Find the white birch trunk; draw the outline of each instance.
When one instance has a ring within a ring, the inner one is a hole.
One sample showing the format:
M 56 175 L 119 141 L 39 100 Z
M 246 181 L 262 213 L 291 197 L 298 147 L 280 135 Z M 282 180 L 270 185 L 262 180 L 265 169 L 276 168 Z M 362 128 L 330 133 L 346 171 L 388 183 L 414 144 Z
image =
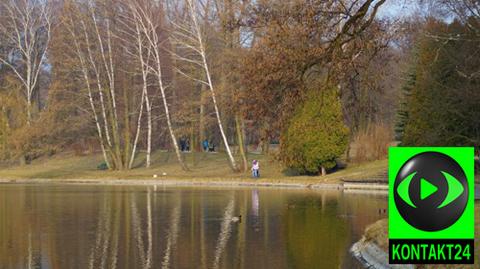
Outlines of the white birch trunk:
M 80 63 L 80 65 L 87 89 L 89 102 L 92 113 L 93 114 L 97 132 L 103 157 L 105 162 L 109 168 L 111 168 L 106 152 L 102 130 L 95 107 L 95 103 L 93 98 L 90 79 L 85 59 L 83 54 L 81 51 L 75 32 L 69 27 L 69 32 L 70 32 L 75 45 L 76 53 Z M 70 22 L 74 25 L 72 19 Z
M 141 119 L 143 111 L 144 101 L 146 104 L 149 124 L 149 129 L 148 134 L 150 138 L 151 134 L 150 125 L 151 116 L 151 112 L 150 103 L 148 97 L 148 68 L 147 64 L 150 58 L 151 51 L 149 48 L 148 50 L 146 62 L 145 61 L 143 53 L 144 45 L 142 42 L 142 34 L 139 23 L 135 15 L 134 14 L 135 29 L 136 43 L 136 47 L 138 54 L 138 58 L 142 75 L 142 94 L 140 110 L 138 119 L 137 124 L 137 130 L 132 151 L 131 158 L 129 164 L 129 168 L 131 168 L 133 164 L 134 160 L 141 127 Z M 150 165 L 150 158 L 151 144 L 148 140 L 147 151 L 147 158 L 146 167 L 148 168 Z
M 93 23 L 97 42 L 99 46 L 100 57 L 104 67 L 109 87 L 109 106 L 110 111 L 113 115 L 113 119 L 110 120 L 112 131 L 112 154 L 116 168 L 121 169 L 128 167 L 128 159 L 124 159 L 122 155 L 119 124 L 118 120 L 116 99 L 115 92 L 115 71 L 113 61 L 113 55 L 111 43 L 112 35 L 110 24 L 110 19 L 106 17 L 106 36 L 107 48 L 105 49 L 103 38 L 100 31 L 95 12 L 93 3 L 89 0 L 88 2 L 90 15 Z M 131 141 L 125 141 L 125 143 L 129 143 Z M 128 129 L 128 126 L 124 127 Z
M 144 10 L 134 1 L 130 1 L 130 8 L 134 15 L 136 20 L 141 28 L 146 37 L 153 55 L 154 65 L 148 67 L 155 73 L 157 81 L 161 94 L 162 102 L 166 118 L 168 131 L 176 154 L 177 159 L 183 170 L 187 171 L 189 170 L 185 163 L 181 154 L 173 128 L 171 118 L 168 102 L 166 97 L 165 86 L 163 81 L 163 77 L 161 59 L 161 50 L 159 37 L 157 32 L 161 26 L 155 21 L 155 14 L 150 11 L 152 10 Z
M 104 125 L 105 134 L 107 142 L 111 149 L 112 145 L 108 124 L 108 119 L 107 119 L 105 103 L 104 101 L 103 90 L 100 79 L 100 73 L 98 68 L 94 60 L 93 54 L 91 50 L 91 46 L 90 39 L 88 35 L 88 31 L 83 20 L 81 22 L 85 40 L 90 63 L 92 67 L 95 74 L 96 80 L 97 89 L 99 94 L 102 114 Z
M 148 169 L 151 165 L 151 159 L 152 139 L 152 105 L 150 101 L 148 96 L 146 96 L 145 103 L 146 101 L 147 113 L 147 125 L 148 123 L 147 132 L 147 151 L 146 162 L 146 166 Z
M 167 122 L 167 125 L 172 142 L 177 158 L 183 170 L 188 170 L 188 169 L 184 162 L 179 149 L 176 137 L 174 133 L 173 128 L 171 122 L 171 118 L 168 105 L 166 98 L 165 90 L 162 79 L 161 65 L 159 57 L 158 49 L 157 47 L 155 54 L 156 54 L 157 68 L 156 72 L 157 74 L 157 78 L 160 88 L 165 114 Z
M 118 129 L 118 119 L 116 106 L 115 89 L 115 75 L 114 73 L 112 52 L 111 43 L 111 35 L 110 24 L 107 19 L 107 47 L 108 51 L 106 52 L 95 15 L 92 4 L 90 2 L 90 11 L 92 20 L 94 24 L 97 40 L 100 47 L 101 56 L 107 76 L 109 84 L 110 93 L 114 118 L 114 124 L 117 131 Z M 108 61 L 106 56 L 108 54 Z
M 136 150 L 140 132 L 141 132 L 141 122 L 143 111 L 144 102 L 145 98 L 145 91 L 142 91 L 141 102 L 140 109 L 137 122 L 136 134 L 134 140 L 132 152 L 129 163 L 128 168 L 130 169 L 132 168 L 136 153 Z
M 218 125 L 225 147 L 231 166 L 234 171 L 238 170 L 236 162 L 229 145 L 223 126 L 217 102 L 214 87 L 212 80 L 206 55 L 206 51 L 204 46 L 203 41 L 201 30 L 197 20 L 196 14 L 196 10 L 195 5 L 192 0 L 186 0 L 188 5 L 190 14 L 193 24 L 194 29 L 198 45 L 197 51 L 201 56 L 203 68 L 205 72 L 205 75 L 207 80 L 207 84 L 211 93 L 212 100 L 214 107 Z

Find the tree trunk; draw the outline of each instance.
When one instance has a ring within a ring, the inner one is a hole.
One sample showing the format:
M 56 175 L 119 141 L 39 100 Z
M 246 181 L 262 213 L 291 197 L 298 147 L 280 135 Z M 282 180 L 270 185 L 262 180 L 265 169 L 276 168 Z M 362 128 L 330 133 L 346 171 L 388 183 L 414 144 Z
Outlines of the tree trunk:
M 265 122 L 263 125 L 261 133 L 261 148 L 262 154 L 268 155 L 269 154 L 270 144 L 270 138 L 268 128 L 269 130 L 268 122 Z
M 195 167 L 197 164 L 197 155 L 195 146 L 198 144 L 197 139 L 197 137 L 195 133 L 195 126 L 192 121 L 192 125 L 190 135 L 190 150 L 192 157 L 192 162 Z
M 204 143 L 202 142 L 206 139 L 205 130 L 205 104 L 204 100 L 205 90 L 205 86 L 206 85 L 202 84 L 200 95 L 200 110 L 199 129 L 199 135 L 200 143 Z
M 27 164 L 27 160 L 26 156 L 22 154 L 22 155 L 19 160 L 20 166 L 23 166 Z
M 212 98 L 214 105 L 217 121 L 220 131 L 225 147 L 230 163 L 231 167 L 233 171 L 238 171 L 237 165 L 230 148 L 224 129 L 221 120 L 218 106 L 216 101 L 215 94 L 212 87 L 211 88 L 211 92 Z
M 143 109 L 145 97 L 145 91 L 142 91 L 141 102 L 139 114 L 137 121 L 136 135 L 135 135 L 132 152 L 129 163 L 128 168 L 131 169 L 133 165 L 134 160 L 136 155 L 136 150 L 140 132 L 141 130 L 141 120 L 143 112 Z
M 2 148 L 1 149 L 1 154 L 0 159 L 7 159 L 8 157 L 8 153 L 7 144 L 9 127 L 7 114 L 5 106 L 2 106 L 1 117 L 0 116 L 1 122 L 0 120 L 1 126 L 0 132 L 1 144 Z
M 151 159 L 152 139 L 152 106 L 149 99 L 149 98 L 147 94 L 145 101 L 146 101 L 147 111 L 147 125 L 148 123 L 147 132 L 147 149 L 146 162 L 146 166 L 148 169 L 151 165 Z
M 31 124 L 31 118 L 32 120 L 31 111 L 31 105 L 32 107 L 31 100 L 31 96 L 27 96 L 27 124 L 29 127 Z
M 124 168 L 128 168 L 129 161 L 131 152 L 130 153 L 131 144 L 130 123 L 130 105 L 129 103 L 130 97 L 127 92 L 126 85 L 123 85 L 124 111 L 124 125 L 125 125 L 123 129 L 124 136 L 123 157 L 122 161 L 125 165 L 124 164 Z
M 156 23 L 154 22 L 154 18 L 147 16 L 142 17 L 148 22 L 144 25 L 142 25 L 142 30 L 149 43 L 149 49 L 151 49 L 155 63 L 154 67 L 150 67 L 154 72 L 156 76 L 158 85 L 160 90 L 168 129 L 173 147 L 176 154 L 177 159 L 183 171 L 189 171 L 180 151 L 178 144 L 173 128 L 171 119 L 170 110 L 167 100 L 165 89 L 163 82 L 162 66 L 161 61 L 162 57 L 161 52 L 161 43 L 160 39 L 158 35 L 158 31 Z
M 242 159 L 243 163 L 243 172 L 246 172 L 248 169 L 248 163 L 245 148 L 243 133 L 243 131 L 242 127 L 243 123 L 240 117 L 237 112 L 237 115 L 235 115 L 235 122 L 237 137 L 237 142 Z
M 111 115 L 114 113 L 110 113 L 110 123 L 112 130 L 113 143 L 112 152 L 111 150 L 112 154 L 113 161 L 115 164 L 115 168 L 121 170 L 123 170 L 124 166 L 122 158 L 121 150 L 120 145 L 120 136 L 118 128 L 118 124 L 115 119 L 114 115 Z M 109 108 L 111 112 L 113 109 L 111 95 L 107 93 Z
M 165 114 L 165 115 L 167 122 L 167 126 L 176 155 L 178 161 L 184 171 L 188 171 L 189 170 L 184 161 L 179 148 L 178 145 L 176 137 L 174 133 L 171 121 L 171 118 L 168 105 L 166 98 L 165 90 L 163 84 L 161 72 L 160 58 L 160 56 L 157 50 L 156 54 L 157 60 L 157 77 L 160 88 Z
M 206 51 L 203 42 L 202 33 L 199 25 L 197 19 L 196 10 L 193 0 L 188 0 L 187 2 L 192 20 L 194 24 L 194 29 L 197 41 L 198 41 L 198 53 L 200 54 L 204 71 L 211 95 L 212 100 L 214 107 L 218 125 L 227 154 L 229 161 L 231 167 L 234 172 L 238 171 L 237 165 L 230 148 L 223 126 L 217 102 L 216 98 L 216 94 L 214 88 L 207 60 Z
M 106 20 L 106 31 L 107 45 L 108 53 L 105 49 L 98 25 L 96 17 L 92 6 L 89 9 L 93 24 L 100 51 L 100 55 L 105 69 L 109 87 L 109 93 L 107 96 L 110 113 L 110 121 L 112 130 L 113 142 L 114 157 L 115 167 L 120 170 L 124 169 L 127 164 L 123 158 L 121 148 L 121 144 L 119 130 L 119 122 L 117 112 L 117 108 L 115 92 L 115 75 L 112 50 L 112 42 L 111 44 L 112 35 L 110 27 L 110 22 Z M 99 79 L 98 75 L 96 79 Z M 126 126 L 127 130 L 128 126 Z
M 105 163 L 110 170 L 112 168 L 108 158 L 105 146 L 104 138 L 103 137 L 101 125 L 99 121 L 94 102 L 93 98 L 92 91 L 90 84 L 91 84 L 91 79 L 90 79 L 85 57 L 83 53 L 81 52 L 79 42 L 78 44 L 77 36 L 72 31 L 72 36 L 75 45 L 77 56 L 81 65 L 82 72 L 85 80 L 86 87 L 88 91 L 89 102 L 92 110 L 97 131 L 98 138 L 100 143 L 102 153 Z M 106 133 L 107 139 L 109 142 L 109 134 L 107 128 Z M 103 108 L 103 113 L 105 113 L 104 105 Z M 103 98 L 102 100 L 102 106 L 103 104 Z M 104 116 L 104 121 L 106 118 Z M 107 127 L 107 125 L 104 126 Z M 105 122 L 106 125 L 106 120 Z
M 321 166 L 321 176 L 326 176 L 327 174 L 326 170 L 324 166 Z

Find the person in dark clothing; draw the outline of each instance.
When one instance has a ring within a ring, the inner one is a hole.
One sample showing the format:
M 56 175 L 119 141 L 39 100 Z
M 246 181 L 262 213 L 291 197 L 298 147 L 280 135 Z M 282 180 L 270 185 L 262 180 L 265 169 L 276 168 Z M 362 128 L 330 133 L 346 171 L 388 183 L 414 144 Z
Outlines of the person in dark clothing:
M 206 152 L 208 152 L 209 148 L 209 143 L 207 139 L 205 139 L 202 144 L 203 146 L 203 150 Z
M 210 152 L 215 152 L 215 145 L 212 140 L 211 142 L 210 140 L 209 146 L 210 144 L 209 149 Z
M 180 146 L 180 150 L 183 152 L 185 151 L 186 147 L 186 142 L 184 138 L 181 138 L 179 142 Z

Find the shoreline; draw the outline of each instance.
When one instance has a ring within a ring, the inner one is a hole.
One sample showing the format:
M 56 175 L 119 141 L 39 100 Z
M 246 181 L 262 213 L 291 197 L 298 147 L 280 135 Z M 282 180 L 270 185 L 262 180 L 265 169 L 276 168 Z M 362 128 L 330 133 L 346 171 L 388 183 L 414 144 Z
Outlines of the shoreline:
M 306 183 L 282 182 L 282 179 L 277 182 L 247 181 L 231 180 L 208 180 L 176 179 L 8 179 L 0 178 L 0 184 L 57 184 L 102 185 L 137 186 L 149 185 L 154 186 L 167 186 L 172 187 L 179 186 L 194 187 L 192 186 L 207 187 L 253 187 L 288 189 L 322 189 L 339 190 L 362 191 L 369 191 L 388 192 L 388 184 L 384 183 L 358 182 L 354 183 L 350 182 L 334 182 L 330 183 L 326 182 L 310 183 Z
M 350 248 L 350 252 L 353 257 L 357 259 L 364 268 L 377 269 L 415 269 L 415 266 L 411 264 L 398 264 L 392 265 L 388 263 L 389 258 L 388 247 L 388 219 L 380 219 L 366 227 L 361 239 L 353 244 Z
M 415 269 L 415 265 L 409 264 L 397 264 L 393 265 L 388 263 L 388 253 L 378 246 L 376 243 L 367 241 L 364 237 L 352 245 L 350 249 L 350 253 L 362 264 L 364 268 L 377 269 Z

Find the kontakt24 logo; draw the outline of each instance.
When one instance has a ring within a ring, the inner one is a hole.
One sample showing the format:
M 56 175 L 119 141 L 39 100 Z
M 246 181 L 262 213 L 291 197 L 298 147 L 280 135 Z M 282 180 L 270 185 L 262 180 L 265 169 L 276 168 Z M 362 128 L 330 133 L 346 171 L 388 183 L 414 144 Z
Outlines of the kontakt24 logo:
M 467 147 L 392 147 L 389 151 L 389 263 L 394 264 L 473 264 L 474 260 L 474 149 Z

